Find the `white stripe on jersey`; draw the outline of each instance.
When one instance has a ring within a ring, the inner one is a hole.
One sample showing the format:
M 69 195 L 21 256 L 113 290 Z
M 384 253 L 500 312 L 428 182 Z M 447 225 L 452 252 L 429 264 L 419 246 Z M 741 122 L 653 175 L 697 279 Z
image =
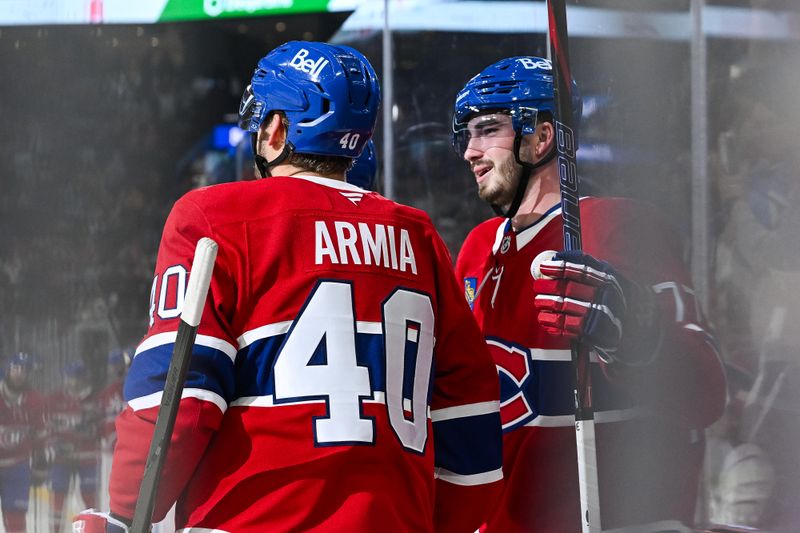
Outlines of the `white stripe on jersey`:
M 499 412 L 500 406 L 499 401 L 490 401 L 438 409 L 431 412 L 432 421 L 435 422 L 459 418 L 463 418 Z
M 463 486 L 475 486 L 500 481 L 503 477 L 502 468 L 487 472 L 477 474 L 465 475 L 454 473 L 437 466 L 434 470 L 434 477 L 453 484 Z
M 287 333 L 293 322 L 291 321 L 285 321 L 281 322 L 265 325 L 246 332 L 240 336 L 237 340 L 240 349 L 244 348 L 256 341 L 270 337 Z
M 241 397 L 230 403 L 231 407 L 278 407 L 291 405 L 312 404 L 323 404 L 327 403 L 324 399 L 300 400 L 281 403 L 275 403 L 273 395 L 266 395 L 262 396 L 255 396 Z M 375 391 L 372 399 L 368 398 L 362 400 L 363 403 L 385 404 L 385 393 L 380 391 Z M 410 400 L 403 398 L 403 407 L 405 411 L 412 412 L 412 405 Z M 426 417 L 431 419 L 430 407 L 426 409 Z
M 383 327 L 381 322 L 376 322 L 356 321 L 356 330 L 358 333 L 373 334 L 383 334 Z
M 224 399 L 216 393 L 205 389 L 193 388 L 187 388 L 182 391 L 181 399 L 188 398 L 195 398 L 215 404 L 220 410 L 224 414 L 227 409 L 227 405 Z M 164 392 L 160 391 L 148 395 L 130 400 L 128 404 L 134 411 L 159 406 Z
M 571 350 L 529 348 L 532 360 L 541 361 L 564 361 L 571 362 Z M 600 361 L 595 351 L 590 351 L 590 362 L 595 363 L 599 363 Z
M 196 335 L 195 344 L 218 350 L 224 352 L 234 362 L 237 351 L 235 347 L 225 340 L 205 335 Z M 141 353 L 157 347 L 176 342 L 177 331 L 157 334 L 147 338 L 138 346 L 133 357 L 137 356 Z
M 237 339 L 240 351 L 250 345 L 255 341 L 265 339 L 273 336 L 285 334 L 289 331 L 293 321 L 284 321 L 262 326 L 246 332 Z M 376 322 L 356 321 L 356 330 L 359 333 L 374 334 L 381 334 L 383 331 L 381 322 Z

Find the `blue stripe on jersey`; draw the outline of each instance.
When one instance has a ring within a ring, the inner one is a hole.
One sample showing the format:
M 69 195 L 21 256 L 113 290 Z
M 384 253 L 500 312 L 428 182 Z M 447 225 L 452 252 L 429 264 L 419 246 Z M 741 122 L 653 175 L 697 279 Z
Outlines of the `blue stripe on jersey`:
M 273 395 L 275 390 L 274 383 L 273 368 L 276 355 L 286 336 L 285 333 L 257 340 L 237 353 L 235 365 L 236 387 L 235 394 L 236 398 Z
M 501 403 L 522 391 L 535 416 L 541 415 L 550 416 L 570 415 L 574 413 L 574 373 L 571 361 L 553 361 L 533 360 L 531 364 L 531 375 L 519 386 L 504 373 L 500 372 Z M 593 397 L 595 412 L 635 407 L 633 400 L 617 387 L 612 385 L 603 374 L 602 368 L 597 364 L 591 364 Z
M 386 391 L 385 363 L 383 335 L 375 334 L 357 333 L 356 338 L 356 348 L 358 365 L 367 367 L 369 371 L 373 391 Z M 407 372 L 405 378 L 403 389 L 404 393 L 407 389 L 407 384 L 409 376 L 413 378 L 413 372 Z M 404 397 L 411 398 L 410 395 Z
M 500 416 L 498 412 L 480 415 L 436 421 L 433 424 L 435 459 L 435 466 L 444 468 L 448 471 L 462 475 L 478 474 L 492 471 L 502 467 L 502 457 L 501 438 L 499 430 L 500 422 Z
M 276 358 L 286 339 L 286 334 L 279 334 L 252 342 L 237 354 L 235 365 L 236 385 L 235 398 L 274 395 L 275 389 L 273 369 Z M 383 335 L 379 334 L 365 333 L 356 333 L 356 352 L 357 364 L 368 369 L 373 393 L 386 391 Z M 417 345 L 410 341 L 406 343 L 406 368 L 403 387 L 404 397 L 411 398 L 414 380 L 414 369 Z M 310 364 L 323 364 L 327 360 L 323 340 L 310 359 Z
M 231 359 L 223 352 L 214 348 L 195 344 L 184 388 L 195 388 L 208 390 L 225 399 L 228 403 L 232 402 L 234 391 L 234 379 Z M 138 353 L 134 358 L 124 384 L 124 399 L 128 401 L 155 393 L 163 391 L 174 343 L 166 343 Z

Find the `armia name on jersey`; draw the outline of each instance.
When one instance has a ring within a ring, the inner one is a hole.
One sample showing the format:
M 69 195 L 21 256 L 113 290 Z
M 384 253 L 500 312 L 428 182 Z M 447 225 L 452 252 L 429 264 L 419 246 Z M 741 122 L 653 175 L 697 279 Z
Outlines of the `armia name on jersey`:
M 359 222 L 356 227 L 353 223 L 342 221 L 328 221 L 316 220 L 315 225 L 315 264 L 370 265 L 417 274 L 415 255 L 408 230 L 388 225 Z

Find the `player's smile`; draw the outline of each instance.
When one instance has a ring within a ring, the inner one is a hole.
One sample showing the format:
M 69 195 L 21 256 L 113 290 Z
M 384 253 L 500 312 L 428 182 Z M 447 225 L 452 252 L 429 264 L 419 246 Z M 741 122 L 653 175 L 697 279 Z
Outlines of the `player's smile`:
M 485 177 L 494 167 L 492 164 L 487 164 L 480 161 L 473 164 L 472 171 L 476 178 L 477 183 L 481 183 Z

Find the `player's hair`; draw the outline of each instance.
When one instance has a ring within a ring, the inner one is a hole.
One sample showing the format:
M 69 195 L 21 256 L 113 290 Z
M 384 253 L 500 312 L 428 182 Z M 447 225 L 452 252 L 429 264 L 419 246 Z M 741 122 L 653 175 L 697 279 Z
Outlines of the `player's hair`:
M 294 152 L 286 160 L 287 163 L 307 171 L 317 173 L 325 176 L 345 173 L 353 166 L 353 159 L 348 157 L 340 156 L 314 154 Z M 283 111 L 271 111 L 263 122 L 263 126 L 269 124 L 275 114 L 279 116 L 284 127 L 288 131 L 290 127 L 290 122 L 286 115 Z

